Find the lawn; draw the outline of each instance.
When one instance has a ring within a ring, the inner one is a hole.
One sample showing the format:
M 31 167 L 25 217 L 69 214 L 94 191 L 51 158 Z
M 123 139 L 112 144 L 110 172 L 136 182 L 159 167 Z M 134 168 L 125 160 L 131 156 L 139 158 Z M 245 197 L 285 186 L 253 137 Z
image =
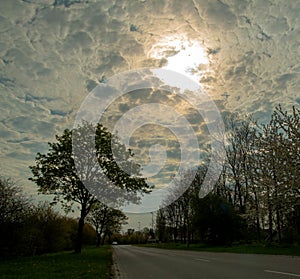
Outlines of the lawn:
M 68 278 L 91 278 L 106 279 L 110 278 L 112 258 L 112 252 L 111 247 L 106 246 L 99 248 L 91 247 L 83 249 L 81 254 L 75 254 L 71 252 L 63 252 L 30 257 L 25 257 L 9 260 L 0 261 L 0 279 L 11 278 L 17 279 L 20 278 L 33 278 L 51 279 Z
M 290 245 L 266 244 L 259 243 L 257 244 L 245 244 L 241 245 L 221 246 L 210 246 L 202 244 L 191 244 L 188 248 L 186 244 L 170 243 L 163 243 L 159 244 L 157 243 L 155 244 L 151 244 L 139 245 L 145 247 L 151 247 L 167 249 L 187 250 L 196 251 L 222 252 L 234 253 L 257 254 L 285 255 L 300 256 L 300 246 Z

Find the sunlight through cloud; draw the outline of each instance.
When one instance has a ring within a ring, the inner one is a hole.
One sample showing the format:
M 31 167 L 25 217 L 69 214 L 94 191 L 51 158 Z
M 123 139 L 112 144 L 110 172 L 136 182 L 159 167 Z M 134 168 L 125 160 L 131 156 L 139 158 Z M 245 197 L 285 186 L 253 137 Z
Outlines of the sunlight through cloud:
M 208 69 L 209 60 L 208 60 L 206 51 L 197 40 L 190 40 L 185 37 L 187 36 L 169 36 L 152 46 L 152 47 L 148 54 L 149 57 L 157 59 L 165 60 L 166 64 L 162 68 L 178 72 L 187 76 L 193 80 L 199 83 L 200 78 Z

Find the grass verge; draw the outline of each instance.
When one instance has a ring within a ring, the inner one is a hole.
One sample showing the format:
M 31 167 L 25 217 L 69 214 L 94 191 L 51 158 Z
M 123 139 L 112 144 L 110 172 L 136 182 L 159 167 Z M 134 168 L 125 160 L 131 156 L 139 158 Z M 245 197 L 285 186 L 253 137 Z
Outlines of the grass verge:
M 191 244 L 188 248 L 186 244 L 168 243 L 164 243 L 158 244 L 150 244 L 138 245 L 144 247 L 152 247 L 166 249 L 188 250 L 195 251 L 221 252 L 233 253 L 256 254 L 282 255 L 300 256 L 300 246 L 290 245 L 268 244 L 249 244 L 226 246 L 209 246 L 202 244 Z
M 0 261 L 0 275 L 1 279 L 14 278 L 22 279 L 29 278 L 55 279 L 64 278 L 91 278 L 106 279 L 110 278 L 112 258 L 112 251 L 110 246 L 105 246 L 99 248 L 91 247 L 83 249 L 81 254 L 75 254 L 71 252 L 63 252 L 52 254 L 48 254 L 37 256 L 25 257 L 9 260 Z

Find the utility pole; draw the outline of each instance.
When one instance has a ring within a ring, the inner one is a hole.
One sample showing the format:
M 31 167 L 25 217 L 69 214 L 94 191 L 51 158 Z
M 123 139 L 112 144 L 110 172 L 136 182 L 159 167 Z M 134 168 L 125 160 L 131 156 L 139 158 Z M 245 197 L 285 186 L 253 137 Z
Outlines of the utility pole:
M 151 212 L 152 218 L 152 230 L 154 233 L 154 217 L 153 219 L 154 212 Z
M 155 240 L 154 223 L 154 212 L 151 212 L 152 217 L 151 230 L 149 231 L 151 231 L 150 235 L 152 240 Z
M 152 218 L 152 222 L 151 227 L 153 232 L 153 212 L 151 212 Z

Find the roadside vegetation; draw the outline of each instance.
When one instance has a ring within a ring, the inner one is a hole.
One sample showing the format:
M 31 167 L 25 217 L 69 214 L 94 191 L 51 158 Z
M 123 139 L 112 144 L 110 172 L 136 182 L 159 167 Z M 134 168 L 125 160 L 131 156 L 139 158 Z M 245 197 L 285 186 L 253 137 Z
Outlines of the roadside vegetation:
M 23 257 L 18 257 L 13 259 L 0 261 L 0 273 L 2 279 L 11 279 L 16 278 L 23 279 L 27 278 L 37 279 L 44 278 L 42 279 L 78 278 L 92 278 L 106 279 L 110 278 L 111 272 L 111 254 L 112 252 L 110 246 L 102 246 L 101 248 L 89 247 L 83 249 L 81 254 L 70 252 L 62 252 L 37 256 Z
M 127 233 L 120 234 L 122 225 L 126 224 L 127 217 L 119 210 L 112 209 L 97 200 L 97 196 L 113 197 L 119 205 L 129 200 L 138 201 L 138 193 L 148 194 L 151 188 L 140 175 L 140 166 L 134 163 L 132 150 L 128 150 L 104 127 L 99 124 L 95 128 L 86 123 L 74 130 L 65 130 L 61 136 L 57 136 L 55 142 L 49 144 L 49 150 L 46 154 L 37 153 L 35 165 L 31 166 L 32 175 L 30 179 L 36 183 L 40 194 L 48 195 L 50 201 L 36 204 L 26 197 L 19 185 L 9 178 L 0 177 L 0 278 L 71 278 L 108 278 L 111 261 L 111 250 L 103 244 L 115 242 L 122 244 L 146 244 L 146 246 L 172 249 L 187 249 L 203 251 L 299 255 L 300 228 L 300 110 L 294 107 L 289 114 L 279 106 L 275 110 L 268 124 L 258 124 L 250 117 L 244 117 L 234 114 L 224 116 L 226 134 L 222 140 L 226 155 L 223 170 L 215 187 L 208 195 L 200 197 L 202 183 L 207 171 L 206 163 L 197 168 L 195 177 L 191 170 L 186 170 L 176 182 L 176 186 L 171 189 L 168 198 L 157 213 L 155 228 L 128 229 Z M 86 189 L 79 176 L 94 185 L 102 185 L 105 181 L 103 173 L 119 187 L 126 190 L 124 196 L 119 196 L 114 193 L 104 193 L 96 187 L 93 191 Z M 74 133 L 86 137 L 78 142 L 84 154 L 80 153 L 78 158 L 82 173 L 76 169 L 72 147 L 72 137 Z M 115 162 L 111 145 L 112 141 L 125 168 L 130 167 L 132 176 L 123 171 Z M 193 181 L 184 194 L 178 195 L 178 192 L 192 174 Z M 78 205 L 78 218 L 71 218 L 66 215 Z M 96 130 L 95 145 L 89 146 L 89 136 Z M 64 215 L 52 207 L 59 203 L 65 211 Z M 95 148 L 96 162 L 89 159 L 89 154 L 93 154 Z M 175 202 L 169 203 L 168 199 L 174 201 L 174 196 L 180 196 Z M 84 249 L 91 244 L 98 247 Z M 98 163 L 103 169 L 97 168 Z
M 299 253 L 292 247 L 299 246 L 300 238 L 300 110 L 294 107 L 290 112 L 284 111 L 280 106 L 275 109 L 268 124 L 258 124 L 250 117 L 242 117 L 236 114 L 229 114 L 224 117 L 226 132 L 222 143 L 226 154 L 223 170 L 213 191 L 204 197 L 199 197 L 202 185 L 207 169 L 206 165 L 199 166 L 192 184 L 180 198 L 170 204 L 168 200 L 173 200 L 190 176 L 195 174 L 187 170 L 176 183 L 162 207 L 158 212 L 156 223 L 156 233 L 157 241 L 164 243 L 174 243 L 189 246 L 193 244 L 202 244 L 210 246 L 220 246 L 220 248 L 206 248 L 214 250 L 235 250 L 259 252 L 285 253 Z M 243 245 L 224 248 L 234 243 L 248 243 L 253 245 Z M 255 243 L 270 243 L 266 246 L 260 244 Z
M 233 244 L 229 246 L 212 246 L 205 244 L 191 244 L 188 246 L 184 244 L 176 243 L 156 243 L 152 244 L 140 244 L 137 246 L 145 247 L 167 249 L 185 250 L 196 251 L 219 252 L 229 253 L 252 254 L 262 254 L 277 255 L 281 255 L 300 256 L 300 245 L 293 245 L 272 243 L 268 243 L 262 244 L 264 243 L 240 244 Z
M 84 121 L 80 126 L 72 130 L 66 129 L 61 136 L 56 136 L 56 141 L 49 144 L 49 151 L 44 154 L 38 153 L 34 165 L 30 167 L 33 175 L 30 179 L 37 184 L 39 192 L 46 195 L 51 195 L 53 198 L 52 204 L 60 203 L 67 213 L 70 211 L 73 205 L 77 205 L 79 213 L 78 224 L 75 247 L 75 252 L 80 254 L 83 241 L 83 231 L 85 222 L 87 217 L 99 203 L 97 197 L 104 199 L 108 203 L 120 206 L 126 200 L 131 200 L 138 201 L 137 193 L 148 193 L 151 188 L 140 175 L 140 166 L 132 160 L 134 154 L 122 144 L 116 136 L 109 132 L 107 128 L 100 124 L 95 125 Z M 123 190 L 117 192 L 108 185 L 108 178 L 111 183 Z M 115 161 L 122 162 L 122 168 Z M 105 206 L 100 206 L 104 211 L 108 208 Z M 122 169 L 130 170 L 129 174 Z
M 75 242 L 77 231 L 77 219 L 64 216 L 55 211 L 49 203 L 45 202 L 37 204 L 34 203 L 26 197 L 20 187 L 12 180 L 1 178 L 0 181 L 0 252 L 0 258 L 9 258 L 17 256 L 25 256 L 36 255 L 74 249 Z M 87 224 L 84 228 L 84 236 L 83 241 L 85 245 L 91 245 L 95 243 L 96 234 L 94 229 L 91 225 Z
M 102 194 L 102 188 L 97 186 L 105 184 L 106 175 L 116 186 L 125 187 L 125 196 L 117 196 L 116 202 L 120 205 L 127 196 L 137 201 L 137 193 L 148 193 L 151 187 L 139 176 L 140 166 L 132 162 L 132 152 L 119 143 L 119 140 L 100 124 L 96 126 L 84 122 L 81 127 L 71 130 L 66 129 L 61 136 L 56 136 L 56 141 L 49 144 L 49 150 L 46 154 L 38 153 L 34 165 L 30 167 L 32 174 L 31 180 L 36 183 L 39 194 L 48 195 L 47 202 L 36 203 L 29 199 L 18 184 L 11 179 L 4 176 L 0 176 L 0 260 L 9 265 L 7 261 L 15 259 L 22 264 L 20 257 L 25 256 L 24 262 L 30 261 L 30 257 L 34 256 L 34 262 L 41 260 L 41 268 L 43 268 L 43 259 L 49 258 L 49 266 L 58 257 L 63 259 L 68 258 L 80 261 L 80 257 L 72 256 L 62 253 L 55 256 L 43 256 L 39 258 L 35 256 L 64 251 L 73 251 L 80 255 L 83 246 L 94 245 L 98 247 L 107 243 L 112 243 L 114 235 L 120 232 L 122 226 L 126 221 L 127 217 L 121 211 L 109 208 L 95 197 Z M 128 165 L 135 176 L 131 176 L 118 167 L 114 159 L 111 143 L 114 143 L 114 150 L 122 160 L 123 164 Z M 78 140 L 80 152 L 77 159 L 72 151 L 72 138 L 74 134 L 85 137 Z M 89 135 L 96 141 L 95 160 L 91 162 L 90 157 L 95 148 L 93 143 L 91 152 Z M 78 176 L 96 185 L 94 189 L 87 189 Z M 53 206 L 59 204 L 66 213 L 56 211 Z M 78 214 L 77 218 L 67 217 L 71 211 Z M 107 197 L 114 197 L 116 193 L 107 193 L 107 189 L 104 187 Z M 75 167 L 75 158 L 80 166 L 84 166 L 82 170 Z M 101 169 L 95 167 L 95 163 L 100 165 Z M 88 252 L 86 259 L 90 259 Z M 85 255 L 81 258 L 84 262 Z

